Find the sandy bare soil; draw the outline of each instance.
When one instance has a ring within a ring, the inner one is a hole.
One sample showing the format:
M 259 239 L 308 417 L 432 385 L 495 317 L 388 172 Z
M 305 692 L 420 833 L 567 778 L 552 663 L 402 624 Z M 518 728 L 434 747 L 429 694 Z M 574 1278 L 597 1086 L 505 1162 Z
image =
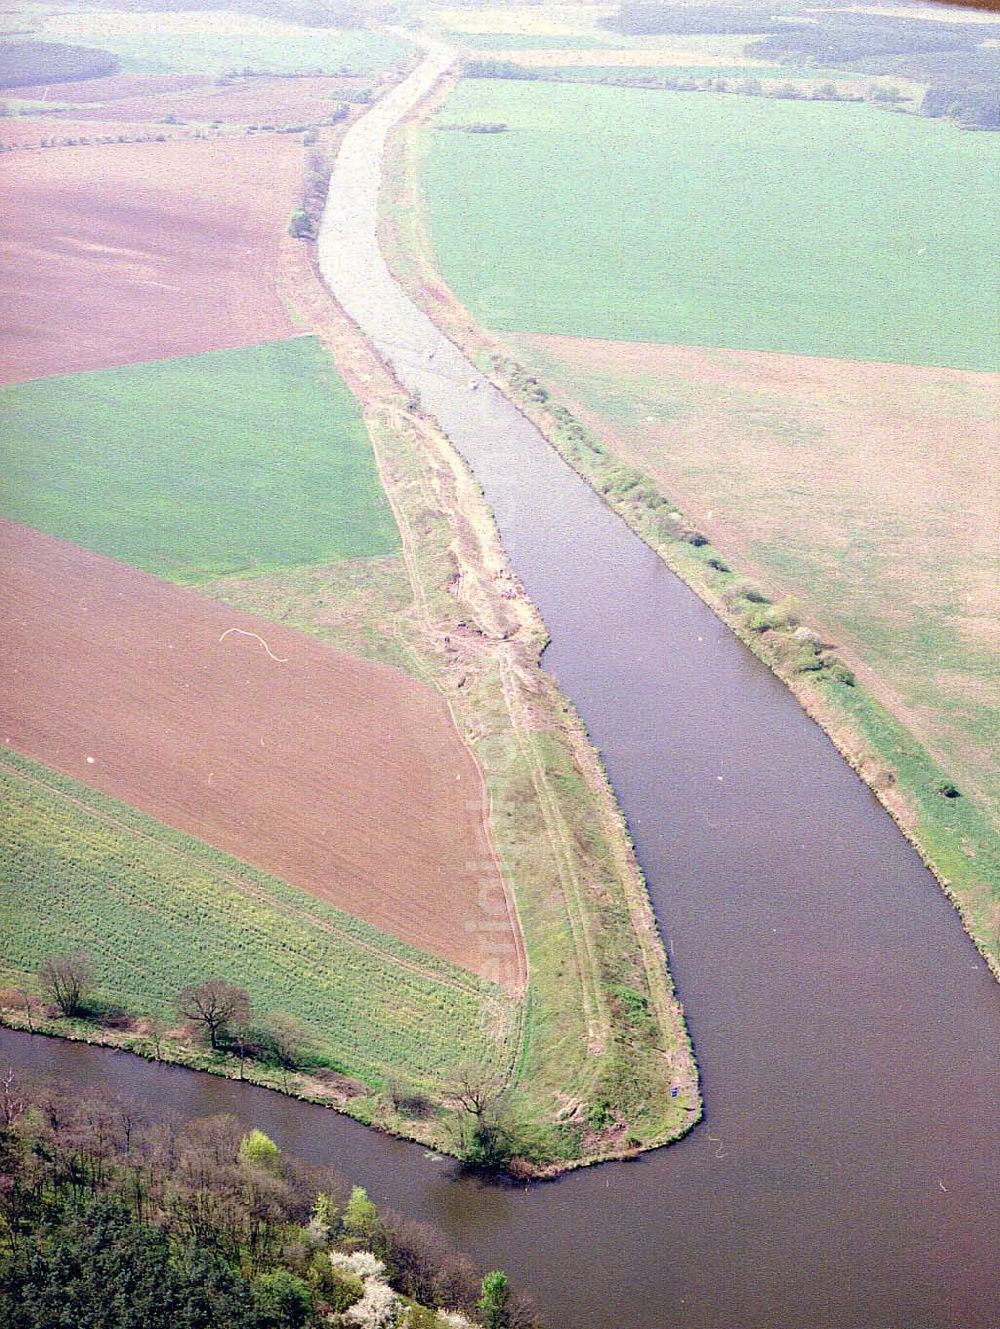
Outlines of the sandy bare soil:
M 323 645 L 311 638 L 231 609 L 101 556 L 9 522 L 0 522 L 2 644 L 0 666 L 8 682 L 0 707 L 0 737 L 12 747 L 415 944 L 478 972 L 489 972 L 504 920 L 483 911 L 480 899 L 503 897 L 485 829 L 480 770 L 437 693 L 407 675 Z
M 0 381 L 9 382 L 248 344 L 291 334 L 294 330 L 275 288 L 281 238 L 301 190 L 302 148 L 296 141 L 271 136 L 200 141 L 104 145 L 11 153 L 0 165 L 0 184 L 7 202 L 0 237 L 0 279 L 7 295 L 0 328 Z

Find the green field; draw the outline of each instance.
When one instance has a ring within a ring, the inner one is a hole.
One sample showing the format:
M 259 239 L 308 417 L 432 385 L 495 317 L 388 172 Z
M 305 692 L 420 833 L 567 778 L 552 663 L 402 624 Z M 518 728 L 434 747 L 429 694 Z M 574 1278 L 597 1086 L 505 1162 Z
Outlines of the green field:
M 8 517 L 174 581 L 190 583 L 223 575 L 393 553 L 399 549 L 398 533 L 376 471 L 370 442 L 357 404 L 318 341 L 304 337 L 239 349 L 30 382 L 0 389 L 4 479 L 0 511 Z
M 997 365 L 995 273 L 1000 257 L 1000 225 L 982 184 L 1000 165 L 1000 138 L 969 133 L 943 123 L 850 105 L 492 80 L 465 80 L 437 114 L 438 126 L 505 122 L 509 133 L 427 132 L 423 180 L 434 244 L 444 277 L 480 322 L 495 329 L 780 351 L 980 369 Z
M 49 39 L 76 42 L 115 53 L 122 59 L 122 71 L 159 74 L 190 73 L 217 75 L 246 69 L 277 74 L 299 72 L 366 74 L 409 59 L 410 49 L 404 42 L 386 33 L 357 29 L 314 28 L 225 11 L 132 13 L 100 10 L 87 13 L 52 13 L 43 17 L 41 35 Z
M 4 901 L 3 966 L 9 978 L 33 973 L 46 955 L 80 945 L 94 958 L 102 997 L 137 1014 L 172 1018 L 179 988 L 209 976 L 221 976 L 247 989 L 258 1016 L 281 1010 L 301 1018 L 311 1029 L 318 1053 L 337 1068 L 377 1084 L 388 1069 L 431 1083 L 464 1056 L 503 1056 L 502 1046 L 483 1031 L 499 1023 L 483 1016 L 508 1007 L 501 992 L 466 971 L 405 944 L 233 858 L 6 749 L 0 747 L 0 782 L 5 810 L 0 837 L 0 888 Z

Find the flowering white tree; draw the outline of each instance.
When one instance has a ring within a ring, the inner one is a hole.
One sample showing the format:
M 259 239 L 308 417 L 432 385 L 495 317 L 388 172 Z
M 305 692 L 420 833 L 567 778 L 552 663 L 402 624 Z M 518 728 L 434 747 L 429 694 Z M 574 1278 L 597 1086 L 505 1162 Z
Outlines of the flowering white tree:
M 369 1252 L 361 1251 L 348 1255 L 335 1252 L 329 1257 L 335 1270 L 352 1273 L 363 1281 L 364 1291 L 362 1298 L 347 1310 L 340 1318 L 341 1323 L 354 1329 L 394 1329 L 401 1324 L 401 1317 L 404 1311 L 403 1305 L 398 1295 L 384 1279 L 385 1265 Z

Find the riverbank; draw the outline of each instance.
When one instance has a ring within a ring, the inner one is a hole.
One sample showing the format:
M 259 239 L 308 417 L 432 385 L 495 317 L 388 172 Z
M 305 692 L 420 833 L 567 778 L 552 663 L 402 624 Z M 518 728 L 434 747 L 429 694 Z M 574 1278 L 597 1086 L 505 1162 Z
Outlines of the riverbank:
M 614 455 L 614 438 L 602 433 L 600 439 L 553 396 L 541 378 L 516 360 L 502 342 L 479 327 L 442 280 L 436 266 L 418 181 L 421 132 L 458 82 L 458 75 L 450 71 L 393 134 L 386 160 L 381 223 L 382 247 L 396 276 L 410 296 L 545 436 L 555 449 L 793 693 L 891 815 L 958 910 L 965 930 L 1000 979 L 1000 858 L 989 822 L 971 800 L 952 796 L 953 781 L 906 728 L 806 622 L 742 577 L 725 550 L 716 549 L 650 478 Z
M 431 685 L 446 700 L 455 728 L 483 772 L 484 786 L 469 793 L 490 831 L 506 887 L 505 898 L 492 902 L 511 926 L 512 947 L 500 947 L 494 933 L 480 937 L 483 951 L 494 954 L 495 983 L 508 994 L 501 1007 L 492 983 L 481 995 L 481 1021 L 498 1046 L 496 1098 L 503 1103 L 507 1161 L 522 1175 L 547 1176 L 592 1162 L 631 1156 L 681 1137 L 699 1119 L 701 1108 L 695 1060 L 640 871 L 607 778 L 573 709 L 538 664 L 548 635 L 510 567 L 478 485 L 449 442 L 397 383 L 319 280 L 313 243 L 284 237 L 277 288 L 295 326 L 320 338 L 362 406 L 381 481 L 402 539 L 402 579 L 370 577 L 345 589 L 331 572 L 313 578 L 307 590 L 296 577 L 223 577 L 200 588 L 221 601 L 403 669 Z M 469 1125 L 446 1072 L 417 1078 L 385 1047 L 379 1074 L 341 1058 L 335 1071 L 281 1074 L 246 1058 L 211 1054 L 179 1030 L 151 1039 L 144 1010 L 126 986 L 99 995 L 121 1009 L 127 1029 L 31 1014 L 35 1029 L 256 1083 L 343 1111 L 364 1123 L 450 1154 L 465 1155 Z M 334 155 L 343 135 L 341 125 L 317 135 L 303 197 L 316 197 L 316 154 Z M 17 1029 L 30 1023 L 14 1002 L 1 1018 Z M 31 975 L 8 973 L 9 984 L 39 990 Z
M 527 988 L 509 1087 L 517 1118 L 537 1137 L 538 1153 L 520 1164 L 535 1175 L 553 1176 L 568 1167 L 623 1157 L 681 1138 L 701 1117 L 697 1070 L 680 1003 L 671 980 L 642 875 L 606 774 L 574 710 L 538 663 L 548 635 L 502 549 L 492 515 L 471 472 L 439 428 L 399 386 L 356 327 L 331 298 L 318 275 L 314 245 L 287 248 L 284 278 L 292 303 L 329 348 L 338 368 L 363 404 L 384 487 L 397 517 L 413 592 L 413 610 L 397 628 L 421 674 L 441 691 L 485 774 L 492 835 L 524 935 Z M 553 927 L 555 899 L 562 917 Z

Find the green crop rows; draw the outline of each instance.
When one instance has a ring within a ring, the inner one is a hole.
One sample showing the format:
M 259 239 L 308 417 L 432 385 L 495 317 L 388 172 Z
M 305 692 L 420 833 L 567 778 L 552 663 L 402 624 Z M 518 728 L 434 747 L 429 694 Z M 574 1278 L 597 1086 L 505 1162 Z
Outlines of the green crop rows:
M 487 1030 L 504 1026 L 505 1002 L 499 991 L 456 966 L 419 951 L 279 881 L 7 749 L 0 749 L 0 789 L 6 810 L 0 834 L 0 892 L 4 901 L 4 965 L 22 973 L 34 971 L 46 955 L 80 945 L 94 956 L 105 1000 L 119 1002 L 131 1012 L 171 1017 L 175 995 L 181 986 L 215 974 L 245 986 L 259 1015 L 282 1009 L 306 1022 L 315 1036 L 318 1051 L 338 1068 L 377 1084 L 388 1068 L 431 1084 L 462 1056 L 492 1058 L 504 1055 Z
M 34 381 L 0 389 L 0 413 L 3 419 L 3 515 L 177 582 L 190 583 L 223 575 L 394 553 L 399 549 L 398 532 L 379 480 L 359 407 L 316 338 L 302 337 L 238 349 Z

